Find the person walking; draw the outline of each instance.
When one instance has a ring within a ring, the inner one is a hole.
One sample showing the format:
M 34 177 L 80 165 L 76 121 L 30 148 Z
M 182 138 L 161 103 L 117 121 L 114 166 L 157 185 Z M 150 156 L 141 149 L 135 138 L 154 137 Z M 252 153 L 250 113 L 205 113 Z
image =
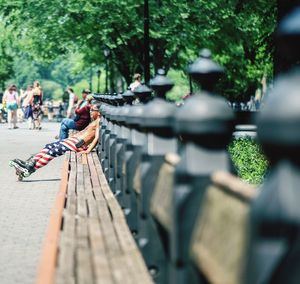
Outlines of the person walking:
M 41 107 L 43 103 L 43 94 L 42 89 L 40 85 L 39 81 L 35 81 L 33 85 L 32 94 L 32 114 L 34 125 L 34 129 L 42 130 L 41 129 L 41 121 L 43 112 Z
M 76 115 L 74 119 L 66 118 L 63 119 L 61 123 L 59 134 L 58 138 L 61 140 L 67 138 L 69 135 L 69 131 L 70 129 L 79 130 L 79 131 L 85 128 L 90 122 L 90 116 L 89 111 L 90 113 L 91 102 L 93 98 L 92 96 L 86 96 L 88 92 L 83 93 L 83 95 L 84 100 L 80 101 L 75 110 L 75 115 Z
M 50 99 L 47 103 L 48 117 L 48 121 L 53 121 L 54 112 L 53 101 L 51 100 Z
M 3 97 L 2 102 L 6 107 L 7 111 L 7 118 L 9 126 L 8 128 L 11 129 L 16 129 L 18 128 L 17 123 L 17 112 L 19 101 L 16 85 L 11 85 L 4 93 Z
M 68 138 L 58 141 L 53 142 L 45 145 L 43 149 L 37 154 L 25 161 L 18 159 L 11 160 L 9 163 L 10 166 L 15 168 L 20 174 L 21 178 L 30 176 L 34 172 L 39 169 L 45 166 L 52 160 L 57 157 L 62 155 L 68 151 L 78 152 L 88 154 L 94 149 L 97 144 L 99 136 L 99 124 L 100 120 L 99 105 L 93 105 L 90 109 L 90 116 L 93 122 L 88 125 L 84 130 Z
M 27 121 L 28 125 L 28 127 L 30 130 L 34 128 L 33 122 L 32 105 L 33 96 L 32 93 L 33 86 L 29 84 L 26 90 L 23 95 L 23 99 L 22 108 L 24 113 L 24 117 Z

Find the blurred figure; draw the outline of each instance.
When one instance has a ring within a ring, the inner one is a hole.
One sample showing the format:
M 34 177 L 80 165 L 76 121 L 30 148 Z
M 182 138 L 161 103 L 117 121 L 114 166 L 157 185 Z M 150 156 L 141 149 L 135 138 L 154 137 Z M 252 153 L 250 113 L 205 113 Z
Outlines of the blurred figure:
M 53 103 L 50 99 L 50 102 L 49 100 L 47 104 L 48 112 L 48 121 L 52 121 L 54 116 L 54 110 Z
M 6 107 L 7 111 L 7 118 L 9 126 L 8 128 L 11 129 L 16 129 L 18 128 L 17 123 L 17 112 L 19 101 L 16 85 L 11 85 L 4 93 L 3 97 L 2 102 Z
M 136 88 L 141 85 L 141 75 L 139 73 L 135 73 L 137 74 L 134 74 L 133 79 L 134 80 L 130 85 L 129 87 L 132 92 L 135 88 Z
M 67 113 L 66 117 L 69 118 L 73 115 L 73 112 L 75 104 L 78 102 L 78 98 L 75 94 L 72 88 L 68 87 L 67 90 L 68 96 L 69 94 L 68 106 Z
M 64 107 L 62 102 L 59 102 L 58 110 L 57 121 L 60 122 L 62 121 L 63 117 Z
M 85 128 L 90 122 L 90 112 L 91 102 L 93 98 L 91 95 L 87 96 L 87 90 L 83 91 L 83 100 L 79 102 L 75 110 L 76 115 L 74 119 L 66 118 L 63 119 L 61 123 L 59 135 L 54 138 L 58 138 L 61 140 L 67 138 L 69 135 L 69 130 L 72 129 L 77 130 L 81 130 Z
M 33 100 L 32 92 L 33 86 L 29 85 L 23 95 L 23 100 L 22 107 L 24 115 L 24 118 L 27 120 L 29 129 L 33 129 L 34 127 L 33 123 L 32 108 L 32 98 Z
M 254 96 L 251 96 L 249 101 L 247 103 L 247 110 L 250 111 L 256 111 L 256 106 Z
M 17 121 L 19 122 L 23 122 L 24 120 L 24 119 L 23 102 L 26 91 L 25 91 L 21 88 L 19 92 L 19 102 L 18 107 L 19 105 L 17 112 Z
M 265 74 L 260 82 L 261 84 L 261 85 L 256 91 L 255 96 L 255 100 L 256 110 L 259 110 L 261 106 L 263 100 L 267 91 L 267 78 Z
M 39 81 L 35 81 L 33 86 L 32 93 L 32 113 L 34 125 L 35 130 L 36 129 L 41 130 L 41 121 L 43 112 L 41 107 L 43 103 L 43 94 L 42 89 L 40 85 Z

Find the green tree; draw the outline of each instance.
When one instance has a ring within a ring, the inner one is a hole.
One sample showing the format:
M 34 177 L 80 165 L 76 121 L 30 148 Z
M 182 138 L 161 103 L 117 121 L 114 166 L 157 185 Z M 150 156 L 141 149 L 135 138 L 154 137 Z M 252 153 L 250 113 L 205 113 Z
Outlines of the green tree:
M 5 85 L 5 81 L 10 78 L 13 74 L 13 53 L 11 48 L 12 44 L 12 39 L 9 35 L 9 31 L 7 31 L 0 18 L 0 85 L 1 89 L 4 90 L 6 86 Z
M 229 98 L 236 99 L 246 99 L 258 85 L 262 75 L 272 76 L 273 48 L 272 36 L 276 22 L 276 1 L 255 0 L 251 1 L 236 0 L 194 1 L 150 0 L 150 34 L 152 70 L 163 67 L 167 70 L 171 68 L 184 71 L 188 61 L 196 58 L 200 48 L 207 47 L 212 50 L 216 60 L 226 67 L 226 76 L 222 82 L 220 89 L 222 93 Z M 143 0 L 76 0 L 30 1 L 24 0 L 12 1 L 0 0 L 0 8 L 8 24 L 13 25 L 19 37 L 26 40 L 28 44 L 23 47 L 36 57 L 50 62 L 59 56 L 74 51 L 82 53 L 87 64 L 93 63 L 103 67 L 105 60 L 103 53 L 105 46 L 111 49 L 110 63 L 114 63 L 117 69 L 116 78 L 119 72 L 125 79 L 129 83 L 134 72 L 143 70 Z

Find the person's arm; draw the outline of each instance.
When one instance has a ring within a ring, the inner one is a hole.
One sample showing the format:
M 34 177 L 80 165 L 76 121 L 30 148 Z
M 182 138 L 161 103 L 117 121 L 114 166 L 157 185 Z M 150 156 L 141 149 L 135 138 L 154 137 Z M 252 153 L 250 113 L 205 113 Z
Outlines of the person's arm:
M 78 109 L 79 109 L 84 101 L 85 100 L 79 100 L 76 105 L 75 108 Z
M 85 106 L 81 108 L 76 108 L 75 110 L 75 114 L 80 115 L 87 112 L 88 110 L 89 112 L 90 106 L 88 105 L 86 106 Z
M 18 93 L 19 92 L 15 92 L 15 98 L 18 105 L 19 108 L 20 106 L 20 101 L 21 99 Z
M 99 135 L 99 123 L 98 125 L 95 131 L 96 131 L 95 133 L 95 137 L 91 143 L 88 147 L 88 149 L 84 151 L 83 151 L 79 153 L 86 154 L 87 154 L 91 152 L 97 144 L 98 143 Z
M 27 101 L 27 105 L 32 105 L 33 103 L 33 92 L 31 92 L 33 91 L 29 92 Z
M 40 89 L 40 105 L 43 105 L 43 92 L 41 88 Z

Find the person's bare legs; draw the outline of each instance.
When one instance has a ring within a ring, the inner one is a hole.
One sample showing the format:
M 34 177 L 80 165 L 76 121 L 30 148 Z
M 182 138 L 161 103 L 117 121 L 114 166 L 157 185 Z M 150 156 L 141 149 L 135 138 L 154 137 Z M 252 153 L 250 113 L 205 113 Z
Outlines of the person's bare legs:
M 13 110 L 12 113 L 12 118 L 13 128 L 17 128 L 17 110 Z
M 11 129 L 12 127 L 12 111 L 11 110 L 7 110 L 7 114 L 8 128 Z

